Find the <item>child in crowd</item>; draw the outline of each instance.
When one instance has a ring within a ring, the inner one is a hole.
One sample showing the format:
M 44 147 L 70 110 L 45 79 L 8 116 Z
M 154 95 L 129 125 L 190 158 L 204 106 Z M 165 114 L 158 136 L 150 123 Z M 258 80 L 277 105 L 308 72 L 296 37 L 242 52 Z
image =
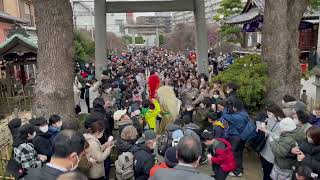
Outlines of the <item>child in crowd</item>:
M 230 172 L 234 171 L 236 168 L 236 163 L 232 150 L 231 145 L 227 140 L 223 138 L 219 138 L 215 139 L 213 133 L 208 131 L 206 131 L 202 133 L 202 138 L 204 139 L 204 143 L 207 145 L 208 149 L 208 157 L 209 161 L 212 165 L 212 170 L 213 168 L 214 173 L 213 177 L 217 180 L 225 180 Z

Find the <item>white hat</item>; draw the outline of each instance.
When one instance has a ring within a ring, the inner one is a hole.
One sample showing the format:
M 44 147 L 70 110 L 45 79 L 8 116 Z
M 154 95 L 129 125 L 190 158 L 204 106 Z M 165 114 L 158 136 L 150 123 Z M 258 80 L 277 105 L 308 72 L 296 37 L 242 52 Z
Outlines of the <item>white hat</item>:
M 127 112 L 127 110 L 118 110 L 114 113 L 113 117 L 115 121 L 119 121 L 123 115 L 125 115 Z
M 287 118 L 282 119 L 280 122 L 279 126 L 281 131 L 284 132 L 292 131 L 296 129 L 296 125 L 292 118 L 287 117 Z

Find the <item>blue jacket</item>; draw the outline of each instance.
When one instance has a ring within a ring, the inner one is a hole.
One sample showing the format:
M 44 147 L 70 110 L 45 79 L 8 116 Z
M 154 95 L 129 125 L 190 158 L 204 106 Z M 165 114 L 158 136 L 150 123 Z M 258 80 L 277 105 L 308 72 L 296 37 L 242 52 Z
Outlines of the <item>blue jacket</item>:
M 50 139 L 52 143 L 54 138 L 60 131 L 61 130 L 54 127 L 50 126 L 49 126 L 49 128 L 47 134 L 50 135 Z
M 223 119 L 227 121 L 229 126 L 227 130 L 228 137 L 229 136 L 240 136 L 241 132 L 243 131 L 245 127 L 249 116 L 246 111 L 243 110 L 243 111 L 233 113 L 229 113 L 226 111 L 224 111 L 222 115 Z
M 316 117 L 315 115 L 311 115 L 310 122 L 310 124 L 320 127 L 320 117 Z

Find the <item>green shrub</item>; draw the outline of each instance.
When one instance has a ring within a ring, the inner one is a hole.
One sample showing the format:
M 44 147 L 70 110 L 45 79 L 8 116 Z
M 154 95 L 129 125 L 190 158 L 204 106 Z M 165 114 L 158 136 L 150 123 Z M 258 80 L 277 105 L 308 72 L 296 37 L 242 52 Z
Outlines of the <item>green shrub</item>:
M 249 111 L 254 112 L 259 110 L 263 107 L 265 94 L 267 89 L 266 85 L 267 81 L 267 65 L 262 61 L 261 56 L 257 55 L 248 55 L 244 57 L 237 59 L 234 64 L 230 65 L 228 69 L 216 76 L 213 80 L 221 80 L 225 86 L 228 82 L 235 82 L 239 86 L 238 93 L 239 96 L 243 101 Z

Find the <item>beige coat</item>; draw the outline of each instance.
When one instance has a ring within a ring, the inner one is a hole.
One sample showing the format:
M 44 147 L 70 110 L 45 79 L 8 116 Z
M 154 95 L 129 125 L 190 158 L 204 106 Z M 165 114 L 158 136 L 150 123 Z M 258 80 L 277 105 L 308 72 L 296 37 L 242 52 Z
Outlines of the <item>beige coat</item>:
M 98 178 L 103 177 L 105 176 L 104 165 L 104 161 L 110 154 L 110 149 L 103 150 L 102 147 L 102 146 L 98 139 L 94 136 L 90 134 L 84 134 L 85 139 L 86 139 L 89 144 L 89 150 L 87 156 L 92 158 L 96 160 L 96 163 L 93 163 L 92 167 L 90 169 L 89 174 L 89 178 Z

